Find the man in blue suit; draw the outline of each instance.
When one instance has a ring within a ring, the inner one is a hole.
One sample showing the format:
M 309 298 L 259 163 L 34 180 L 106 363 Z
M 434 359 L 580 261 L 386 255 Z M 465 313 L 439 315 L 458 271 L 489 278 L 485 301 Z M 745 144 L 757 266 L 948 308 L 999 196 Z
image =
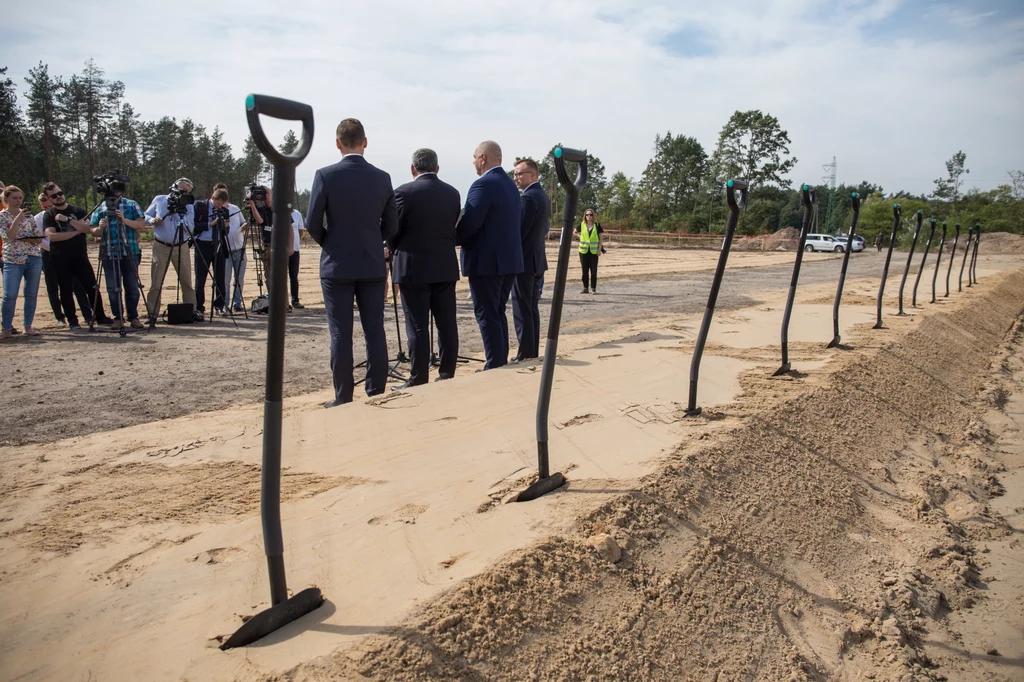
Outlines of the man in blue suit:
M 410 348 L 411 372 L 406 384 L 393 390 L 425 384 L 429 379 L 430 357 L 429 327 L 431 312 L 437 327 L 440 356 L 438 379 L 453 378 L 457 363 L 458 347 L 455 284 L 459 277 L 459 267 L 455 251 L 455 231 L 461 208 L 460 194 L 457 189 L 442 181 L 437 174 L 439 167 L 437 153 L 430 149 L 418 149 L 413 153 L 411 169 L 414 180 L 395 189 L 399 230 L 387 243 L 394 254 L 392 275 L 400 290 Z
M 485 370 L 506 365 L 508 361 L 509 337 L 506 309 L 515 276 L 523 271 L 523 253 L 520 232 L 521 202 L 518 190 L 501 166 L 501 149 L 495 141 L 484 141 L 476 148 L 473 163 L 479 177 L 471 186 L 462 215 L 456 227 L 456 244 L 462 246 L 461 256 L 462 274 L 468 277 L 475 315 L 482 337 L 486 359 Z
M 513 315 L 519 346 L 515 361 L 537 358 L 539 354 L 540 334 L 539 300 L 542 280 L 548 267 L 545 250 L 550 218 L 550 203 L 546 194 L 538 181 L 539 171 L 537 164 L 531 159 L 524 159 L 516 164 L 514 172 L 514 182 L 523 192 L 521 199 L 522 207 L 520 225 L 524 263 L 523 272 L 517 275 L 513 286 L 512 299 Z
M 314 177 L 306 223 L 307 232 L 322 248 L 320 267 L 321 282 L 331 339 L 331 366 L 336 399 L 328 402 L 326 408 L 352 401 L 354 388 L 352 340 L 353 323 L 352 308 L 354 298 L 358 306 L 366 347 L 366 394 L 372 396 L 384 392 L 388 371 L 387 345 L 384 330 L 383 305 L 386 275 L 383 243 L 398 230 L 397 210 L 390 176 L 367 162 L 363 156 L 367 143 L 363 125 L 356 119 L 344 119 L 336 130 L 336 144 L 343 157 L 338 163 L 318 170 Z

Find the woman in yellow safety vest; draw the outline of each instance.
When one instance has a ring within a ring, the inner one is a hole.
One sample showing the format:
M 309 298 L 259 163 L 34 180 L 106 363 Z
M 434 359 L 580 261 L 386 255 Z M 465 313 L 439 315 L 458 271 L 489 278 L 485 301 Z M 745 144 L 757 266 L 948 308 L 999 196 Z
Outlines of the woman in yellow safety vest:
M 584 213 L 584 219 L 577 230 L 574 230 L 574 236 L 578 234 L 580 242 L 579 250 L 583 284 L 584 288 L 581 293 L 585 294 L 597 292 L 597 271 L 599 254 L 607 252 L 603 246 L 601 235 L 603 229 L 600 224 L 596 222 L 594 209 L 586 209 Z

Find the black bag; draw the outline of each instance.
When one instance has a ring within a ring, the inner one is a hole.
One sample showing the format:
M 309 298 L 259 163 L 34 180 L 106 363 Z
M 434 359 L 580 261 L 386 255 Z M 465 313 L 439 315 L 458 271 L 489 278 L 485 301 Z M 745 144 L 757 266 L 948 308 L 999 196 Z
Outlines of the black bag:
M 193 315 L 194 309 L 194 305 L 190 303 L 182 303 L 178 304 L 168 304 L 166 318 L 167 324 L 173 325 L 180 324 L 190 324 L 195 322 Z
M 254 314 L 268 314 L 270 304 L 269 297 L 265 294 L 263 294 L 254 299 L 251 304 L 251 312 Z

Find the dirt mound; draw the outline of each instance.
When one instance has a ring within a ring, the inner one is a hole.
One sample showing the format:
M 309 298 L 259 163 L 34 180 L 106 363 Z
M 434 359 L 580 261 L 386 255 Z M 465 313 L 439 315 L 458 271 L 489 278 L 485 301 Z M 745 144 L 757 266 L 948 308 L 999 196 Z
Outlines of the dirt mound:
M 988 233 L 982 232 L 981 239 L 979 245 L 979 253 L 994 254 L 1013 254 L 1024 253 L 1024 235 L 1002 232 Z
M 903 339 L 877 332 L 877 342 L 851 352 L 843 369 L 815 383 L 773 385 L 794 387 L 782 402 L 751 398 L 747 405 L 762 405 L 726 436 L 684 445 L 639 490 L 621 496 L 579 522 L 575 535 L 550 539 L 459 586 L 400 626 L 366 641 L 359 652 L 343 652 L 264 680 L 507 680 L 870 679 L 934 681 L 956 672 L 968 680 L 982 653 L 943 644 L 948 612 L 965 610 L 983 598 L 981 540 L 1009 537 L 1014 531 L 989 511 L 987 501 L 1000 491 L 991 474 L 998 469 L 992 431 L 979 416 L 1007 399 L 1004 364 L 987 373 L 978 361 L 1008 344 L 1020 349 L 1023 273 L 1006 277 L 981 300 L 927 317 Z M 599 554 L 586 540 L 608 533 L 623 550 L 621 559 Z

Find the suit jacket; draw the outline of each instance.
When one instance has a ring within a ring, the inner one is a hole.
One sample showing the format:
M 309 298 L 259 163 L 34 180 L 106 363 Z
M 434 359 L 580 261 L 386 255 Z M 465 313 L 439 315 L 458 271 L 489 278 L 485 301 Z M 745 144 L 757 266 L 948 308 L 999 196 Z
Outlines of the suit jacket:
M 393 253 L 392 275 L 394 282 L 425 284 L 458 281 L 459 267 L 455 249 L 455 231 L 461 208 L 461 201 L 459 191 L 431 173 L 422 175 L 396 189 L 395 194 L 398 217 L 398 232 L 387 241 Z
M 473 183 L 469 191 L 464 210 L 456 229 L 456 243 L 462 246 L 461 257 L 462 273 L 467 276 L 490 276 L 523 273 L 523 255 L 520 231 L 521 203 L 519 192 L 511 178 L 499 166 L 486 172 Z
M 335 164 L 318 170 L 314 176 L 306 222 L 306 228 L 311 237 L 322 247 L 320 266 L 320 278 L 346 280 L 372 280 L 387 277 L 382 248 L 385 240 L 394 235 L 398 228 L 397 211 L 390 176 L 367 162 L 361 155 L 353 154 L 345 157 Z
M 548 269 L 546 257 L 546 241 L 550 226 L 550 203 L 546 193 L 539 183 L 532 183 L 522 194 L 521 232 L 524 261 L 523 272 L 533 274 L 542 273 Z

